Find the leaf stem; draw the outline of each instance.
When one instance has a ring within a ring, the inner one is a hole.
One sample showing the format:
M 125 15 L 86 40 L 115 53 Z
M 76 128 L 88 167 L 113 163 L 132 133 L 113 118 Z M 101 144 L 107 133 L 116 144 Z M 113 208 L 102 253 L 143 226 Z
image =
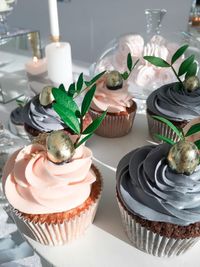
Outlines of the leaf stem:
M 74 99 L 80 95 L 81 94 L 88 89 L 90 88 L 88 86 L 83 89 L 72 98 Z
M 183 83 L 177 74 L 173 66 L 174 65 L 170 65 L 172 70 L 174 73 L 176 77 L 181 84 L 183 86 L 184 86 Z
M 83 118 L 84 117 L 80 116 L 80 133 L 77 138 L 74 144 L 74 146 L 75 148 L 78 143 L 82 135 L 83 131 Z

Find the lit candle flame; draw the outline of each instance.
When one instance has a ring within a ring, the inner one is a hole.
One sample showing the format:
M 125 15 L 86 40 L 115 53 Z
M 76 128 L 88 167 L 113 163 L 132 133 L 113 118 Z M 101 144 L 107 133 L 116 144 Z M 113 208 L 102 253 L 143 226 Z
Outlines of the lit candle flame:
M 38 59 L 35 55 L 33 58 L 33 62 L 36 63 L 38 62 Z

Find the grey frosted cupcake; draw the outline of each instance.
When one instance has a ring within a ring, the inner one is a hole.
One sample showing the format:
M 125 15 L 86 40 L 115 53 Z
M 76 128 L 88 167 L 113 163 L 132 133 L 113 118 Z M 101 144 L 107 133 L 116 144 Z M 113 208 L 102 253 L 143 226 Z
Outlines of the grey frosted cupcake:
M 73 133 L 64 123 L 60 117 L 55 111 L 53 108 L 51 103 L 47 104 L 48 105 L 41 104 L 40 95 L 37 95 L 31 99 L 25 106 L 23 109 L 23 111 L 24 127 L 29 136 L 31 140 L 35 137 L 39 135 L 41 133 L 48 133 L 52 131 L 60 130 L 64 129 L 71 134 L 73 134 Z M 83 128 L 86 128 L 91 122 L 92 121 L 90 115 L 87 113 L 84 118 L 83 123 Z
M 186 251 L 196 243 L 200 237 L 200 165 L 191 175 L 179 174 L 171 169 L 167 161 L 167 156 L 172 145 L 164 144 L 156 146 L 146 146 L 133 150 L 122 158 L 117 168 L 117 197 L 124 227 L 126 232 L 134 247 L 135 247 L 149 254 L 161 257 L 168 257 L 180 255 Z
M 151 93 L 147 99 L 146 106 L 147 104 L 147 116 L 150 136 L 157 142 L 156 136 L 157 134 L 162 135 L 175 141 L 179 140 L 178 136 L 172 132 L 168 126 L 159 121 L 152 117 L 153 115 L 160 116 L 168 120 L 181 130 L 189 121 L 200 116 L 200 108 L 199 104 L 200 98 L 200 82 L 198 77 L 196 76 L 198 71 L 198 65 L 194 55 L 191 55 L 185 59 L 185 53 L 189 46 L 186 44 L 179 48 L 175 52 L 170 59 L 160 58 L 156 56 L 144 56 L 145 60 L 157 67 L 166 68 L 171 71 L 176 76 L 177 82 L 164 85 L 159 88 Z M 181 63 L 179 67 L 177 66 Z
M 193 91 L 188 91 L 181 87 L 179 83 L 176 83 L 168 84 L 163 86 L 151 93 L 147 99 L 146 106 L 147 104 L 147 116 L 149 129 L 149 133 L 153 140 L 157 141 L 155 135 L 158 134 L 164 135 L 169 138 L 173 139 L 174 141 L 178 141 L 178 136 L 166 125 L 162 122 L 158 121 L 152 117 L 154 115 L 161 116 L 167 119 L 172 122 L 175 126 L 179 128 L 183 128 L 187 123 L 193 119 L 200 117 L 200 87 L 199 87 Z
M 39 95 L 37 95 L 31 99 L 26 105 L 24 108 L 23 112 L 24 124 L 25 129 L 28 133 L 30 138 L 33 139 L 33 137 L 37 136 L 41 133 L 46 132 L 50 132 L 53 130 L 59 130 L 64 129 L 64 124 L 58 115 L 53 109 L 50 105 L 45 106 L 41 105 L 40 101 L 39 100 Z

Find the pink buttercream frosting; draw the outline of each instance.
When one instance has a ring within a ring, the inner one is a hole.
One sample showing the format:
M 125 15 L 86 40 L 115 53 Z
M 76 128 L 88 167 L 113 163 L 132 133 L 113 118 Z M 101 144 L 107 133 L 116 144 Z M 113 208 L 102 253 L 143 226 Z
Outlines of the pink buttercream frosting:
M 107 110 L 107 112 L 114 113 L 126 111 L 126 108 L 131 106 L 132 104 L 132 97 L 128 91 L 128 85 L 126 81 L 123 82 L 123 86 L 121 89 L 113 90 L 109 90 L 106 86 L 106 79 L 102 79 L 97 85 L 97 87 L 94 98 L 93 99 L 91 104 L 91 108 L 97 111 L 103 111 Z
M 80 205 L 89 197 L 91 189 L 91 185 L 96 179 L 94 174 L 91 169 L 92 159 L 91 161 L 92 154 L 91 150 L 84 146 L 78 148 L 70 162 L 57 165 L 48 160 L 45 146 L 37 144 L 33 144 L 27 146 L 13 154 L 8 161 L 4 169 L 3 178 L 4 192 L 10 204 L 15 208 L 22 212 L 30 214 L 46 214 L 67 211 Z

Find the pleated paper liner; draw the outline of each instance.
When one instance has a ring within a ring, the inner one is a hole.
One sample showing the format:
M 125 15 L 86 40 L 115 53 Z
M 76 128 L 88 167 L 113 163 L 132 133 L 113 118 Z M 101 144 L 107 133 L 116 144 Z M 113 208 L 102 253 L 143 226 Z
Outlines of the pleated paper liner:
M 160 143 L 163 142 L 158 139 L 157 139 L 155 135 L 158 134 L 159 134 L 171 139 L 176 142 L 179 141 L 180 138 L 179 137 L 168 125 L 162 122 L 155 119 L 147 112 L 147 117 L 149 133 L 150 137 L 156 142 Z
M 100 173 L 97 168 L 93 164 L 92 168 L 98 178 L 100 182 L 101 186 L 95 200 L 94 199 L 90 206 L 73 217 L 71 219 L 65 220 L 61 223 L 50 223 L 34 222 L 24 217 L 22 213 L 14 208 L 10 205 L 5 209 L 9 216 L 13 219 L 21 233 L 26 235 L 32 239 L 42 244 L 54 246 L 61 245 L 71 242 L 75 240 L 84 234 L 86 230 L 93 222 L 101 195 L 103 185 L 103 181 Z
M 134 219 L 122 205 L 118 198 L 118 203 L 122 219 L 123 224 L 125 231 L 133 246 L 138 249 L 146 253 L 159 257 L 169 257 L 178 256 L 184 253 L 200 240 L 200 237 L 182 239 L 168 238 L 152 231 L 144 227 Z
M 134 101 L 132 112 L 131 110 L 129 113 L 123 114 L 125 113 L 119 114 L 115 114 L 107 113 L 103 121 L 99 127 L 95 132 L 99 136 L 111 138 L 120 137 L 127 135 L 130 131 L 132 127 L 136 112 L 136 105 Z M 94 110 L 90 108 L 89 112 L 93 120 L 94 120 L 99 117 L 102 113 Z

